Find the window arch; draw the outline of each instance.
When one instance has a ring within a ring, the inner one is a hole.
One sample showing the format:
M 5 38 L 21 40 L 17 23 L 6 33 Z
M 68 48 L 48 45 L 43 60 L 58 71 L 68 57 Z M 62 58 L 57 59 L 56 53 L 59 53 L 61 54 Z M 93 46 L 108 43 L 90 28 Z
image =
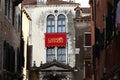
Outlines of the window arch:
M 65 21 L 65 16 L 62 14 L 58 15 L 58 16 L 57 20 L 58 18 L 57 23 L 57 32 L 66 32 Z
M 47 27 L 46 32 L 49 33 L 55 32 L 55 16 L 53 15 L 49 15 L 47 18 Z

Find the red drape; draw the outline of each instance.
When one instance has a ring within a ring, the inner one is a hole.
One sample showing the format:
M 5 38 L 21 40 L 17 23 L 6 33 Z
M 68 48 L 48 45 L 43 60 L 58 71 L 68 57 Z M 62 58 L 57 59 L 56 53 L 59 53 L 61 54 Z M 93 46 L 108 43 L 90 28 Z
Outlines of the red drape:
M 45 46 L 47 47 L 58 46 L 65 47 L 66 45 L 66 33 L 46 33 L 45 36 Z

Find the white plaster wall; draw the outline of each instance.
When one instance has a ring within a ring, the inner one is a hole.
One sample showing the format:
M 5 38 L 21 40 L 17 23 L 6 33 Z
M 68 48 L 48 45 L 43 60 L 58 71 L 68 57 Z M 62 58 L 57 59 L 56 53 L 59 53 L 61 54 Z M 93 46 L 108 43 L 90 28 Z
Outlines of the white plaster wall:
M 66 20 L 66 25 L 67 23 L 66 27 L 69 29 L 66 30 L 69 35 L 67 35 L 68 39 L 68 57 L 67 55 L 68 63 L 71 64 L 69 65 L 73 67 L 75 64 L 75 44 L 74 39 L 75 33 L 73 23 L 73 19 L 75 15 L 73 14 L 75 14 L 74 9 L 77 5 L 45 5 L 47 6 L 43 5 L 42 6 L 40 5 L 35 5 L 33 6 L 26 6 L 27 9 L 32 19 L 32 40 L 33 50 L 32 55 L 33 53 L 32 58 L 32 64 L 35 60 L 36 61 L 36 65 L 39 66 L 40 66 L 40 64 L 41 60 L 44 64 L 46 61 L 46 53 L 45 40 L 44 33 L 46 33 L 46 19 L 47 15 L 52 14 L 56 16 L 59 14 L 65 14 L 67 19 Z M 56 14 L 53 12 L 56 10 L 58 10 L 58 13 Z M 69 27 L 68 23 L 71 23 Z M 68 17 L 68 15 L 72 15 L 70 16 Z M 70 17 L 70 20 L 69 18 Z M 66 51 L 67 53 L 67 50 Z

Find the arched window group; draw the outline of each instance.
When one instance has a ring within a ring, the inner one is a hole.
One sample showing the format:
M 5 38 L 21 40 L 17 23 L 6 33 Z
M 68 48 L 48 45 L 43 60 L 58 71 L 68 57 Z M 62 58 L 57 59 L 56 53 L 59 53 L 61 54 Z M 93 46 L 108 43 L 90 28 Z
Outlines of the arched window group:
M 46 32 L 48 33 L 52 33 L 56 31 L 57 29 L 57 32 L 66 32 L 66 28 L 65 25 L 66 27 L 65 20 L 65 16 L 62 14 L 61 14 L 57 16 L 57 21 L 55 21 L 55 16 L 53 15 L 49 15 L 47 18 L 47 25 Z M 57 23 L 57 25 L 54 24 Z
M 47 24 L 46 29 L 46 33 L 62 33 L 66 32 L 66 20 L 65 15 L 61 14 L 56 17 L 53 15 L 48 15 L 47 17 L 47 21 L 46 26 Z M 47 47 L 46 50 L 46 61 L 49 62 L 54 61 L 52 60 L 57 59 L 57 61 L 64 63 L 66 63 L 66 48 L 64 47 L 59 47 L 55 46 L 57 47 Z

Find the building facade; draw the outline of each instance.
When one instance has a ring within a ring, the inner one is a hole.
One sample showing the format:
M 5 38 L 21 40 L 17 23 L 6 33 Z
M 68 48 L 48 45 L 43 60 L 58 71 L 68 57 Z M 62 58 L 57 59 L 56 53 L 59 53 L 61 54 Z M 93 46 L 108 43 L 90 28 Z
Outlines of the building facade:
M 90 13 L 89 8 L 80 8 L 78 3 L 73 3 L 75 2 L 70 0 L 69 2 L 68 2 L 60 0 L 49 0 L 45 1 L 39 0 L 40 1 L 32 0 L 34 1 L 24 0 L 23 3 L 25 7 L 28 11 L 32 19 L 32 24 L 31 33 L 32 31 L 31 38 L 31 44 L 33 45 L 32 52 L 32 66 L 29 79 L 38 79 L 43 80 L 48 79 L 52 80 L 63 79 L 68 80 L 91 79 L 91 71 L 90 73 L 91 65 L 91 45 L 90 18 Z M 35 74 L 39 74 L 40 75 L 35 75 Z
M 38 71 L 39 69 L 39 76 L 43 76 L 42 77 L 43 80 L 47 77 L 45 77 L 49 71 L 49 75 L 48 76 L 52 74 L 51 72 L 53 71 L 57 72 L 57 73 L 56 77 L 58 75 L 61 76 L 61 80 L 63 78 L 62 76 L 67 79 L 68 77 L 70 80 L 70 76 L 72 80 L 72 78 L 70 75 L 72 75 L 71 70 L 72 72 L 72 69 L 75 65 L 75 33 L 74 22 L 73 20 L 75 16 L 75 13 L 74 8 L 80 5 L 78 3 L 62 1 L 58 0 L 49 0 L 44 3 L 44 1 L 36 1 L 30 2 L 26 0 L 23 3 L 25 7 L 28 11 L 32 19 L 31 38 L 31 44 L 33 45 L 32 52 L 32 63 L 36 64 L 37 65 L 32 65 L 32 67 L 36 66 Z M 34 78 L 40 79 L 40 77 L 36 77 Z M 67 74 L 68 72 L 69 74 L 68 76 Z M 48 65 L 47 67 L 45 66 Z M 63 73 L 61 73 L 62 71 Z M 65 74 L 63 75 L 61 74 Z
M 42 3 L 36 4 L 38 2 L 32 2 L 35 4 L 30 3 L 32 4 L 25 5 L 25 6 L 29 13 L 33 21 L 32 22 L 32 35 L 31 33 L 32 38 L 31 43 L 33 45 L 32 60 L 32 64 L 35 60 L 37 66 L 39 66 L 42 60 L 42 63 L 50 62 L 54 60 L 55 59 L 63 63 L 68 64 L 73 67 L 74 67 L 75 63 L 75 39 L 75 31 L 74 27 L 73 20 L 75 13 L 74 9 L 77 5 L 78 6 L 80 5 L 76 3 L 72 3 L 61 1 L 56 1 L 52 3 L 49 1 L 47 1 L 46 4 Z M 58 4 L 62 3 L 61 4 L 61 5 Z M 50 38 L 51 37 L 53 38 Z M 63 55 L 60 55 L 61 54 Z
M 17 80 L 23 77 L 21 76 L 22 72 L 23 62 L 22 60 L 23 56 L 22 56 L 23 54 L 21 52 L 21 26 L 22 28 L 21 21 L 21 12 L 20 7 L 17 6 L 23 1 L 21 0 L 0 0 L 0 16 L 1 14 L 0 19 L 0 80 L 10 80 L 17 79 Z
M 90 21 L 91 18 L 89 17 L 91 16 L 90 12 L 90 8 L 83 8 L 77 7 L 75 8 L 76 14 L 76 15 L 74 19 L 75 35 L 76 39 L 75 43 L 76 41 L 76 63 L 75 68 L 79 70 L 75 72 L 74 71 L 75 79 L 73 80 L 85 80 L 83 79 L 87 80 L 91 79 L 91 52 L 92 54 L 91 49 L 92 49 L 91 46 L 91 36 Z
M 24 75 L 23 80 L 26 80 L 28 76 L 31 64 L 31 52 L 32 48 L 31 50 L 32 46 L 29 42 L 30 40 L 30 36 L 29 38 L 30 34 L 30 25 L 32 21 L 30 16 L 29 15 L 27 11 L 23 5 L 21 5 L 22 9 L 21 7 L 22 15 L 22 32 L 23 36 L 22 34 L 23 45 L 22 43 L 23 49 L 24 58 L 24 62 L 23 75 Z
M 119 80 L 120 78 L 120 65 L 118 61 L 119 61 L 119 57 L 120 57 L 119 53 L 120 47 L 119 48 L 120 43 L 119 42 L 120 38 L 119 31 L 119 15 L 118 17 L 119 9 L 119 0 L 90 0 L 92 16 L 91 26 L 92 36 L 93 53 L 93 80 Z

